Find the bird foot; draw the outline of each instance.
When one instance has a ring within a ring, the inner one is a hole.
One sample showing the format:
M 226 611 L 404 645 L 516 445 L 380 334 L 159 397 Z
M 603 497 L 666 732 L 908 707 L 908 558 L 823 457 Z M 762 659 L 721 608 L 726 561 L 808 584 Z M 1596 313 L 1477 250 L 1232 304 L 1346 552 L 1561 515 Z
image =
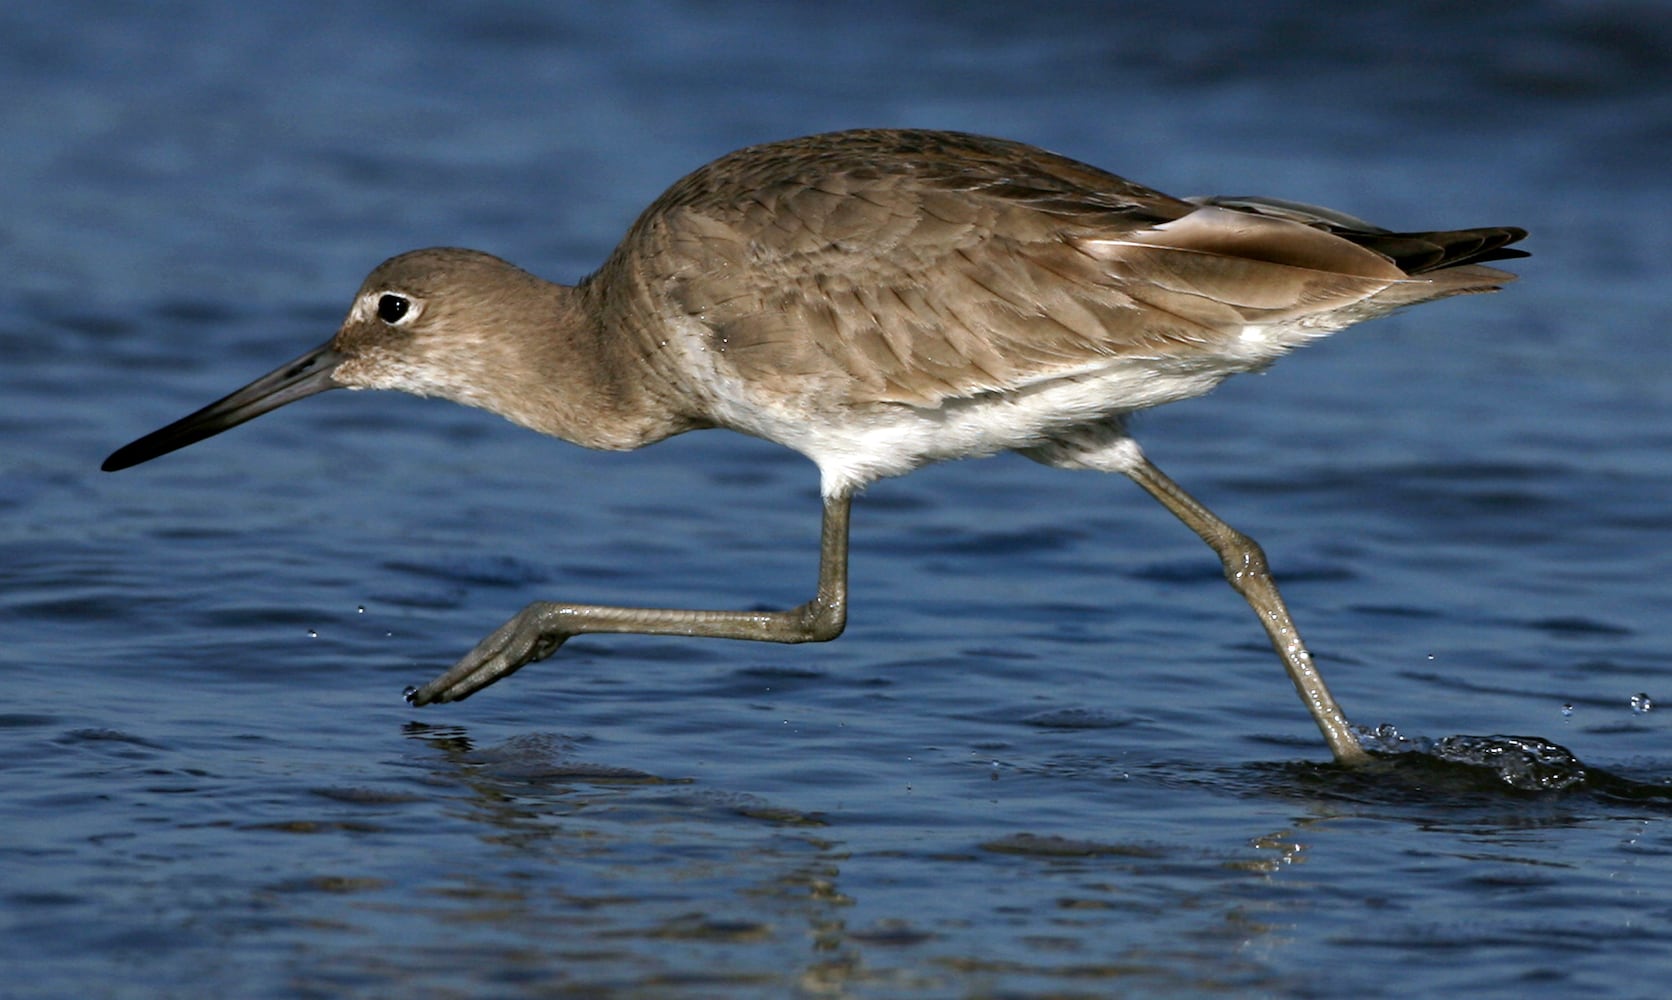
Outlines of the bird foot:
M 437 703 L 459 701 L 515 672 L 526 665 L 551 656 L 568 639 L 569 633 L 552 633 L 549 618 L 550 605 L 537 602 L 524 609 L 484 639 L 447 671 L 424 685 L 407 689 L 404 693 L 405 701 L 416 707 Z

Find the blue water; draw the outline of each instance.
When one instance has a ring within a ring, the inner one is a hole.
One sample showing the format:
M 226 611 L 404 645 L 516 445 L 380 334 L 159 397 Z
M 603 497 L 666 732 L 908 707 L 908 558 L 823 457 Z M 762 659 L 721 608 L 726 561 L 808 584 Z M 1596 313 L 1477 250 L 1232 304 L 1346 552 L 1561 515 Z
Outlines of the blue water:
M 1672 16 L 1662 4 L 1524 2 L 1338 9 L 1298 3 L 456 5 L 8 5 L 0 17 L 0 666 L 0 996 L 1660 996 L 1672 975 L 1672 349 L 1672 188 Z M 1003 458 L 943 466 L 877 485 L 855 505 L 851 626 L 838 643 L 800 648 L 661 638 L 586 638 L 466 703 L 414 711 L 399 698 L 534 598 L 728 607 L 787 606 L 809 597 L 816 565 L 816 474 L 802 458 L 732 434 L 697 433 L 630 455 L 589 453 L 461 408 L 385 394 L 330 393 L 129 473 L 98 473 L 103 455 L 327 338 L 365 271 L 393 252 L 437 243 L 476 246 L 569 281 L 598 264 L 642 205 L 688 168 L 749 142 L 856 124 L 955 127 L 1033 141 L 1177 193 L 1258 193 L 1326 204 L 1395 227 L 1519 224 L 1534 232 L 1516 286 L 1361 326 L 1138 426 L 1156 462 L 1265 546 L 1334 693 L 1387 756 L 1366 774 L 1333 767 L 1252 618 L 1197 540 L 1126 482 Z

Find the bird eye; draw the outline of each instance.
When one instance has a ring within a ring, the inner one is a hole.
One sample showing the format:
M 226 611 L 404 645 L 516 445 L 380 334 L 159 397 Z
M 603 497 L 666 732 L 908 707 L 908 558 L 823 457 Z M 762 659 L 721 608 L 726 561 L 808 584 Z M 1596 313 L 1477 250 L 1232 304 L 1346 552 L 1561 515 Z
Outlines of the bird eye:
M 408 315 L 411 307 L 411 300 L 404 296 L 390 293 L 385 293 L 379 297 L 377 304 L 377 315 L 383 322 L 394 325 Z

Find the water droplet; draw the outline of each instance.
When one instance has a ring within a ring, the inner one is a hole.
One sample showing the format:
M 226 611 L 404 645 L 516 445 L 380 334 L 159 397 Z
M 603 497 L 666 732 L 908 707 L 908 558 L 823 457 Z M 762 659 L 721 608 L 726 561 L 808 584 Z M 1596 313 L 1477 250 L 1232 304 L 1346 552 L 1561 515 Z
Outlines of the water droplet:
M 1640 714 L 1648 713 L 1653 707 L 1653 701 L 1648 694 L 1640 692 L 1631 696 L 1629 703 L 1633 712 Z
M 1575 706 L 1571 703 L 1564 703 L 1561 709 L 1562 715 L 1565 717 L 1571 717 L 1575 710 Z

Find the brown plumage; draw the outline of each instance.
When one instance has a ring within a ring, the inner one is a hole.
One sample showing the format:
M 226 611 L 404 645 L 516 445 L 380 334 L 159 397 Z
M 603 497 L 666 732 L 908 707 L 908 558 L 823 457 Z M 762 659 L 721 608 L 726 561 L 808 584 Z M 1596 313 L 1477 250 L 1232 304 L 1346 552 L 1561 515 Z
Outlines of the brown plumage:
M 333 340 L 207 408 L 117 450 L 103 467 L 121 469 L 202 439 L 291 400 L 329 388 L 394 388 L 486 408 L 534 429 L 592 447 L 626 449 L 699 427 L 725 427 L 785 444 L 819 464 L 825 505 L 818 594 L 787 612 L 692 611 L 535 602 L 442 675 L 408 695 L 414 704 L 462 699 L 585 632 L 646 632 L 795 642 L 833 638 L 845 625 L 847 527 L 851 495 L 868 482 L 934 461 L 1013 449 L 1051 466 L 1121 472 L 1139 484 L 1215 548 L 1234 587 L 1251 603 L 1337 760 L 1362 761 L 1365 752 L 1313 666 L 1254 542 L 1229 528 L 1153 466 L 1124 431 L 1129 412 L 1203 393 L 1230 375 L 1259 368 L 1306 341 L 1405 305 L 1498 287 L 1513 278 L 1482 263 L 1523 255 L 1508 247 L 1526 233 L 1507 227 L 1396 234 L 1327 209 L 1260 197 L 1174 198 L 1072 160 L 1015 142 L 947 132 L 866 129 L 740 149 L 682 178 L 644 212 L 600 270 L 575 286 L 554 285 L 487 254 L 461 249 L 420 250 L 385 261 L 366 280 Z
M 878 402 L 933 406 L 947 399 L 1017 389 L 1113 356 L 1186 357 L 1253 323 L 1290 323 L 1350 308 L 1412 275 L 1499 256 L 1498 248 L 1525 234 L 1512 228 L 1412 235 L 1352 229 L 1300 208 L 1241 199 L 1225 210 L 1174 198 L 1080 163 L 1013 142 L 945 132 L 862 131 L 811 137 L 733 152 L 683 179 L 651 205 L 589 286 L 643 295 L 653 329 L 670 310 L 680 310 L 708 326 L 714 348 L 746 380 L 790 381 L 824 405 Z M 1495 287 L 1508 276 L 1474 269 L 1406 290 L 1399 303 Z

